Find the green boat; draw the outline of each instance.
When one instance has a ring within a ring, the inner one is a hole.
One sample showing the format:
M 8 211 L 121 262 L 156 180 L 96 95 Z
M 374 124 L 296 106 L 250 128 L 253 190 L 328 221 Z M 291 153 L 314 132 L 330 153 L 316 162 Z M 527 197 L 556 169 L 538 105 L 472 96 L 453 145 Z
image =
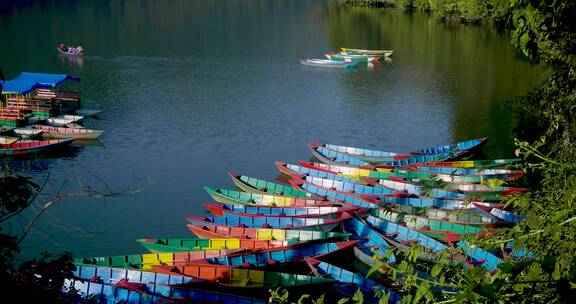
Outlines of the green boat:
M 211 239 L 189 238 L 183 238 L 181 239 L 138 239 L 137 242 L 153 253 L 177 252 L 196 251 L 222 249 L 235 249 L 258 250 L 289 246 L 304 243 L 308 241 L 292 240 L 260 240 L 250 239 L 228 238 L 215 238 Z M 347 239 L 346 235 L 342 234 L 341 236 L 336 235 L 336 238 Z M 326 234 L 326 238 L 321 240 L 322 241 L 330 239 L 331 234 Z
M 426 217 L 395 212 L 384 209 L 371 210 L 372 215 L 378 218 L 392 222 L 405 225 L 405 226 L 425 234 L 430 237 L 446 242 L 453 242 L 459 239 L 465 238 L 473 236 L 477 236 L 488 231 L 487 229 L 473 225 L 456 224 L 451 222 L 433 219 Z
M 390 172 L 371 171 L 369 177 L 375 179 L 388 179 L 391 177 L 397 177 L 412 181 L 419 180 L 426 180 L 450 183 L 460 183 L 483 184 L 488 183 L 489 180 L 503 181 L 512 179 L 507 174 L 497 175 L 489 175 L 485 176 L 479 175 L 457 175 L 434 173 L 422 171 L 416 171 L 397 169 Z
M 205 191 L 216 201 L 221 203 L 234 205 L 237 204 L 260 205 L 265 206 L 278 206 L 287 207 L 292 206 L 296 207 L 315 206 L 333 206 L 331 201 L 309 198 L 288 197 L 284 196 L 263 194 L 232 190 L 211 188 L 209 187 L 204 187 Z
M 249 192 L 263 194 L 268 194 L 279 195 L 289 197 L 311 198 L 313 195 L 309 193 L 299 190 L 295 189 L 290 186 L 275 183 L 246 176 L 233 173 L 228 173 L 237 187 L 244 191 Z

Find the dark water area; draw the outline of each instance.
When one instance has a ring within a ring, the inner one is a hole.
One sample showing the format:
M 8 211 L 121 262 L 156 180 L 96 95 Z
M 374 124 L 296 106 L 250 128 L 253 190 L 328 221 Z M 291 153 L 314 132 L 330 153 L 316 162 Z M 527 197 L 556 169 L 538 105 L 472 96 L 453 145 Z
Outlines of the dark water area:
M 2 8 L 0 16 L 0 65 L 9 80 L 23 71 L 80 75 L 84 107 L 103 109 L 98 119 L 87 119 L 84 126 L 106 131 L 99 143 L 77 147 L 63 155 L 53 155 L 42 159 L 4 160 L 2 164 L 41 181 L 47 178 L 46 195 L 40 196 L 31 211 L 14 220 L 8 228 L 18 233 L 51 193 L 78 191 L 80 184 L 99 190 L 143 189 L 134 195 L 102 199 L 74 198 L 56 203 L 34 228 L 22 246 L 27 257 L 47 250 L 53 252 L 71 251 L 77 256 L 134 254 L 144 251 L 134 240 L 143 237 L 189 237 L 184 216 L 205 214 L 201 204 L 210 200 L 202 186 L 234 187 L 226 173 L 230 171 L 271 180 L 278 176 L 273 160 L 293 162 L 311 157 L 305 144 L 315 141 L 399 151 L 404 151 L 481 136 L 491 137 L 484 150 L 488 157 L 512 157 L 513 120 L 504 102 L 514 96 L 525 94 L 543 78 L 544 68 L 529 64 L 511 45 L 507 35 L 486 27 L 443 24 L 429 16 L 394 10 L 338 7 L 327 1 L 208 0 L 130 1 L 42 1 Z M 301 66 L 300 57 L 318 57 L 341 46 L 364 48 L 393 48 L 395 52 L 390 63 L 348 72 Z M 60 42 L 83 46 L 87 55 L 80 59 L 58 57 L 56 47 Z

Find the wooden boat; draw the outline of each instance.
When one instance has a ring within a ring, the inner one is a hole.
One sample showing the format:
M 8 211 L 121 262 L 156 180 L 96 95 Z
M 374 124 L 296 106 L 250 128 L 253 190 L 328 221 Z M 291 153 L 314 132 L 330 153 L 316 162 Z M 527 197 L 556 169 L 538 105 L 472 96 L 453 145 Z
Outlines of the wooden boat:
M 242 190 L 248 192 L 263 194 L 281 195 L 289 197 L 310 198 L 314 198 L 311 194 L 298 190 L 292 188 L 292 187 L 271 182 L 237 174 L 230 172 L 229 175 L 236 186 Z
M 376 288 L 389 295 L 389 303 L 401 303 L 402 297 L 391 290 L 371 279 L 366 278 L 364 274 L 360 273 L 356 273 L 336 266 L 316 259 L 312 257 L 306 257 L 306 262 L 310 268 L 313 274 L 319 277 L 327 277 L 343 283 L 352 284 L 356 285 L 362 292 L 370 298 L 377 298 L 373 292 Z M 377 303 L 379 301 L 373 301 Z
M 414 154 L 441 154 L 454 152 L 459 151 L 463 151 L 467 152 L 467 154 L 471 153 L 480 149 L 484 146 L 488 139 L 487 137 L 473 139 L 455 143 L 446 145 L 442 145 L 425 148 L 411 153 Z
M 437 173 L 415 170 L 410 167 L 407 169 L 395 169 L 390 172 L 371 171 L 369 177 L 375 179 L 390 179 L 390 177 L 397 177 L 409 181 L 425 180 L 428 181 L 437 181 L 445 183 L 472 184 L 484 184 L 484 183 L 494 179 L 503 180 L 509 180 L 515 177 L 506 174 L 488 175 L 485 176 L 481 175 L 461 175 Z
M 48 118 L 45 120 L 46 124 L 53 126 L 65 126 L 69 124 L 77 122 L 83 119 L 84 118 L 83 116 L 71 115 L 60 115 L 60 116 Z
M 345 192 L 339 191 L 335 189 L 323 187 L 321 183 L 317 183 L 309 182 L 309 179 L 303 180 L 298 179 L 294 179 L 289 181 L 293 187 L 317 195 L 336 200 L 344 201 L 345 203 L 364 208 L 372 209 L 373 208 L 378 208 L 380 205 L 374 203 L 374 201 L 368 201 L 364 199 L 359 196 L 349 192 Z
M 275 161 L 275 166 L 283 173 L 291 177 L 300 179 L 306 176 L 310 176 L 319 177 L 327 179 L 335 180 L 354 183 L 358 181 L 357 180 L 340 175 L 326 171 L 313 169 L 296 165 Z
M 369 186 L 365 184 L 345 182 L 326 179 L 318 177 L 309 176 L 305 176 L 302 180 L 306 182 L 328 190 L 335 191 L 339 192 L 345 195 L 351 196 L 368 195 L 376 195 L 380 196 L 385 195 L 392 195 L 396 194 L 398 190 L 393 190 L 383 187 L 379 187 Z
M 422 246 L 427 251 L 420 253 L 419 258 L 425 261 L 433 262 L 435 259 L 435 255 L 447 249 L 446 245 L 422 233 L 401 225 L 369 215 L 365 220 L 368 224 L 379 232 L 380 232 L 387 242 L 392 245 L 403 251 L 406 251 L 410 249 L 411 245 L 416 243 Z
M 521 215 L 495 207 L 482 205 L 477 203 L 473 203 L 474 207 L 485 216 L 493 218 L 493 219 L 501 221 L 505 223 L 513 224 L 517 223 L 522 220 L 523 220 L 523 216 Z
M 97 277 L 100 282 L 108 284 L 113 284 L 123 279 L 137 283 L 147 283 L 167 285 L 183 285 L 194 282 L 194 279 L 183 275 L 159 274 L 152 272 L 137 270 L 133 269 L 103 266 L 96 266 L 78 265 L 75 270 L 72 271 L 74 278 L 85 280 L 93 280 Z
M 502 205 L 498 203 L 491 203 L 471 200 L 469 199 L 459 199 L 439 198 L 429 197 L 407 196 L 380 196 L 376 197 L 372 196 L 359 196 L 364 201 L 369 202 L 380 206 L 393 204 L 403 206 L 411 206 L 417 208 L 434 208 L 446 210 L 457 210 L 474 209 L 475 207 L 474 203 L 490 207 L 497 207 Z
M 321 146 L 327 149 L 342 153 L 347 154 L 355 158 L 374 164 L 383 163 L 389 161 L 394 160 L 405 159 L 413 156 L 410 154 L 404 154 L 393 152 L 389 152 L 374 150 L 360 148 L 354 147 L 344 146 L 329 144 L 315 144 Z
M 288 217 L 311 217 L 334 218 L 338 215 L 344 212 L 351 214 L 356 212 L 361 208 L 357 207 L 332 207 L 328 206 L 318 207 L 277 207 L 257 206 L 237 205 L 227 204 L 229 205 L 215 203 L 213 204 L 204 204 L 204 207 L 216 216 L 220 217 L 225 216 L 228 214 L 251 217 L 271 216 Z
M 395 167 L 435 162 L 443 161 L 457 157 L 466 152 L 460 152 L 440 154 L 420 155 L 413 155 L 409 158 L 395 160 L 391 160 L 378 164 L 373 164 L 347 154 L 328 149 L 321 146 L 317 146 L 316 144 L 310 144 L 309 146 L 314 157 L 324 163 L 331 165 L 347 165 L 361 167 L 375 166 L 392 169 Z
M 213 238 L 235 238 L 257 240 L 278 240 L 280 241 L 287 240 L 295 242 L 320 241 L 326 241 L 330 239 L 346 239 L 350 234 L 338 232 L 327 232 L 320 230 L 300 230 L 278 229 L 254 228 L 235 227 L 219 225 L 213 226 L 198 226 L 189 224 L 187 226 L 190 231 L 200 238 L 204 238 L 208 239 Z
M 54 139 L 56 140 L 38 141 L 20 141 L 15 143 L 9 144 L 0 144 L 0 155 L 25 155 L 29 154 L 45 152 L 63 148 L 71 144 L 75 139 Z
M 266 304 L 264 300 L 253 299 L 240 296 L 226 294 L 203 289 L 189 288 L 199 280 L 186 276 L 165 274 L 116 268 L 83 266 L 74 271 L 75 279 L 65 279 L 63 286 L 63 291 L 68 292 L 75 289 L 79 295 L 85 298 L 94 297 L 107 300 L 107 303 L 118 303 L 122 302 L 133 303 L 166 303 L 188 301 L 195 303 L 211 303 Z
M 304 65 L 311 66 L 321 67 L 336 68 L 354 68 L 357 62 L 351 62 L 337 61 L 322 59 L 305 58 L 300 60 L 300 63 Z
M 345 216 L 342 216 L 338 219 L 305 218 L 291 217 L 244 217 L 240 216 L 230 217 L 192 217 L 190 216 L 185 218 L 190 224 L 201 226 L 210 226 L 219 225 L 240 227 L 253 228 L 280 228 L 289 229 L 312 230 L 320 230 L 328 232 L 335 228 Z
M 16 128 L 11 130 L 11 133 L 21 138 L 25 139 L 29 139 L 38 137 L 42 134 L 42 130 L 39 130 L 31 128 Z
M 474 198 L 474 196 L 468 195 L 454 191 L 447 191 L 442 189 L 436 188 L 426 188 L 414 184 L 392 180 L 388 180 L 382 179 L 377 182 L 369 179 L 365 179 L 367 183 L 372 184 L 375 186 L 380 186 L 394 192 L 405 192 L 412 195 L 417 195 L 440 198 L 468 199 Z
M 205 259 L 211 257 L 226 255 L 243 251 L 242 249 L 232 249 L 220 250 L 215 250 L 194 251 L 182 252 L 156 253 L 137 254 L 133 255 L 117 256 L 85 257 L 75 259 L 74 262 L 77 265 L 89 265 L 137 269 L 150 270 L 153 265 L 161 265 L 159 264 L 171 265 L 180 264 L 192 261 Z
M 206 191 L 215 201 L 226 204 L 243 204 L 257 206 L 282 206 L 287 207 L 291 206 L 293 207 L 316 206 L 342 206 L 341 204 L 323 199 L 302 198 L 263 194 L 239 191 L 223 189 L 219 189 L 204 187 Z
M 66 299 L 74 303 L 89 303 L 95 299 L 99 299 L 97 303 L 188 303 L 208 304 L 215 303 L 240 304 L 266 304 L 268 301 L 229 294 L 222 293 L 201 289 L 194 289 L 169 286 L 158 284 L 131 283 L 124 280 L 109 284 L 94 282 L 89 280 L 69 279 L 64 279 L 64 282 L 62 291 L 67 294 Z M 75 296 L 70 300 L 71 294 Z
M 153 253 L 177 252 L 196 251 L 223 249 L 238 249 L 254 251 L 259 250 L 282 247 L 302 243 L 302 242 L 287 240 L 261 240 L 230 238 L 211 238 L 207 239 L 195 238 L 183 238 L 181 239 L 138 239 L 137 242 Z
M 341 51 L 348 54 L 353 54 L 374 55 L 383 55 L 387 57 L 391 56 L 394 51 L 392 50 L 373 50 L 359 49 L 340 47 Z
M 483 160 L 470 160 L 452 161 L 448 161 L 444 160 L 436 161 L 431 160 L 429 161 L 421 162 L 417 165 L 424 166 L 444 167 L 453 168 L 485 168 L 500 167 L 520 162 L 523 160 L 518 158 L 516 159 L 505 159 Z
M 42 132 L 44 137 L 53 138 L 65 138 L 88 139 L 96 139 L 102 135 L 104 131 L 85 129 L 87 128 L 78 128 L 58 127 L 42 125 L 33 125 L 32 127 Z
M 348 62 L 369 63 L 374 62 L 379 60 L 383 57 L 380 55 L 357 55 L 353 54 L 335 53 L 326 53 L 325 55 L 329 60 L 336 61 Z
M 460 183 L 444 182 L 440 182 L 433 180 L 420 179 L 408 180 L 390 175 L 390 180 L 401 182 L 406 182 L 427 187 L 437 187 L 445 189 L 449 191 L 456 191 L 471 196 L 477 197 L 496 196 L 508 196 L 517 193 L 521 193 L 527 191 L 526 188 L 502 186 L 492 186 L 481 184 Z
M 433 219 L 451 222 L 452 223 L 467 225 L 473 225 L 481 227 L 495 227 L 503 223 L 501 220 L 485 216 L 480 212 L 478 212 L 474 204 L 470 203 L 466 209 L 448 209 L 426 208 L 419 208 L 408 205 L 397 206 L 397 209 L 409 214 L 420 216 L 424 216 Z
M 522 176 L 524 173 L 520 170 L 496 169 L 477 168 L 460 168 L 444 167 L 440 167 L 424 166 L 416 165 L 414 166 L 406 167 L 409 169 L 414 169 L 420 171 L 435 173 L 454 175 L 474 175 L 486 177 L 496 175 L 506 175 L 513 179 Z
M 355 254 L 359 259 L 362 262 L 370 267 L 376 266 L 376 260 L 372 258 L 376 255 L 386 262 L 393 263 L 396 261 L 394 254 L 388 252 L 391 246 L 390 245 L 383 236 L 360 219 L 353 218 L 343 224 L 343 229 L 344 231 L 352 234 L 353 238 L 362 240 L 362 242 L 355 247 Z
M 239 267 L 244 268 L 263 267 L 277 264 L 299 262 L 304 261 L 304 257 L 319 257 L 332 254 L 345 249 L 353 247 L 359 241 L 354 240 L 350 241 L 329 243 L 316 243 L 276 248 L 254 252 L 235 254 L 217 257 L 207 258 L 206 262 L 212 265 L 218 265 Z
M 469 243 L 464 241 L 461 241 L 456 244 L 457 247 L 464 249 L 466 255 L 472 258 L 472 261 L 468 262 L 468 266 L 481 266 L 485 268 L 489 271 L 494 271 L 497 269 L 498 265 L 502 263 L 503 261 L 491 253 Z
M 62 55 L 71 56 L 82 56 L 84 55 L 84 51 L 80 46 L 76 47 L 69 46 L 65 49 L 63 49 L 59 47 L 57 48 L 57 52 Z
M 362 177 L 369 176 L 372 171 L 376 168 L 373 166 L 360 167 L 345 165 L 332 165 L 323 163 L 315 162 L 299 161 L 298 163 L 303 167 L 320 171 L 324 171 L 326 172 L 344 176 L 353 179 L 359 179 Z M 386 172 L 390 171 L 392 170 L 382 168 L 381 171 Z
M 5 145 L 12 144 L 18 141 L 20 139 L 16 137 L 2 136 L 0 136 L 0 143 L 1 145 Z
M 321 284 L 331 284 L 335 281 L 331 279 L 321 278 L 304 275 L 288 273 L 273 272 L 261 270 L 236 268 L 231 266 L 227 266 L 204 264 L 193 264 L 192 263 L 182 266 L 154 266 L 154 270 L 159 273 L 180 274 L 209 281 L 220 285 L 224 287 L 243 288 L 255 288 L 264 289 L 282 287 L 290 287 L 305 286 Z
M 370 214 L 380 219 L 386 220 L 395 223 L 400 224 L 439 240 L 449 243 L 453 243 L 460 239 L 476 236 L 484 236 L 489 232 L 486 227 L 481 227 L 467 223 L 456 223 L 410 214 L 396 212 L 381 208 L 381 209 L 372 210 Z

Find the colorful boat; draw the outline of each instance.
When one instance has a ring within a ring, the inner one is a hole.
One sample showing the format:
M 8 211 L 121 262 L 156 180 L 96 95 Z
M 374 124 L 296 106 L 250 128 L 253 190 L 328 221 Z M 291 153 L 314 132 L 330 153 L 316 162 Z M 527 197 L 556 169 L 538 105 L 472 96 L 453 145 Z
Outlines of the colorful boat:
M 291 207 L 320 206 L 342 206 L 336 202 L 330 201 L 319 198 L 317 199 L 307 198 L 289 197 L 277 195 L 272 195 L 255 193 L 223 189 L 204 187 L 205 190 L 215 201 L 226 204 L 243 204 L 257 206 L 274 206 Z
M 66 294 L 65 299 L 69 300 L 74 303 L 89 303 L 95 299 L 99 299 L 97 303 L 189 303 L 209 304 L 214 303 L 239 304 L 266 304 L 267 300 L 256 299 L 235 295 L 216 292 L 203 289 L 195 289 L 175 287 L 158 284 L 143 284 L 120 281 L 110 284 L 95 282 L 87 280 L 71 279 L 65 279 L 62 291 Z M 70 299 L 71 295 L 75 295 L 73 299 Z
M 300 179 L 306 176 L 310 176 L 319 177 L 327 179 L 335 180 L 354 183 L 358 181 L 357 180 L 333 173 L 321 170 L 318 170 L 296 165 L 275 161 L 275 166 L 283 173 L 291 177 Z
M 326 172 L 344 176 L 353 179 L 359 179 L 362 177 L 369 176 L 370 174 L 375 168 L 374 166 L 368 166 L 360 168 L 355 166 L 341 165 L 332 165 L 323 163 L 315 162 L 299 161 L 298 163 L 303 167 L 320 171 L 324 171 Z M 389 169 L 381 169 L 385 172 L 390 171 Z
M 413 155 L 393 152 L 389 152 L 374 150 L 367 149 L 354 147 L 329 144 L 315 144 L 315 145 L 324 147 L 324 148 L 349 155 L 355 158 L 371 163 L 375 164 L 382 163 L 393 160 L 404 159 L 409 158 Z
M 432 208 L 418 208 L 411 206 L 399 206 L 402 211 L 410 214 L 428 217 L 432 219 L 447 221 L 458 224 L 469 225 L 474 225 L 482 227 L 495 227 L 501 223 L 501 221 L 490 217 L 484 216 L 476 210 L 475 204 L 469 204 L 467 209 L 452 209 L 452 210 Z
M 434 208 L 448 210 L 457 210 L 475 209 L 474 203 L 489 207 L 499 207 L 503 205 L 499 204 L 471 200 L 469 199 L 459 199 L 437 198 L 432 197 L 392 196 L 383 196 L 373 197 L 359 196 L 363 201 L 382 206 L 391 204 L 403 206 L 411 206 L 417 208 Z
M 204 238 L 208 239 L 213 238 L 235 238 L 257 240 L 277 240 L 281 241 L 286 240 L 294 242 L 321 241 L 326 241 L 332 239 L 345 239 L 350 235 L 346 233 L 336 232 L 327 232 L 320 230 L 299 230 L 277 229 L 255 228 L 250 228 L 223 226 L 198 226 L 189 224 L 187 226 L 190 231 L 200 238 Z
M 338 61 L 322 59 L 306 58 L 302 59 L 300 59 L 300 63 L 304 65 L 311 66 L 321 67 L 336 68 L 354 68 L 357 62 L 350 62 Z
M 204 264 L 188 264 L 183 266 L 153 266 L 156 272 L 172 274 L 181 274 L 209 281 L 220 285 L 224 287 L 243 288 L 254 288 L 265 289 L 281 287 L 292 287 L 334 283 L 335 281 L 331 279 L 314 277 L 306 275 L 287 273 L 274 272 L 261 270 L 236 268 L 231 266 L 227 266 Z
M 257 206 L 237 205 L 213 203 L 214 204 L 204 204 L 204 207 L 216 216 L 220 217 L 224 216 L 233 215 L 251 217 L 271 216 L 288 217 L 310 217 L 333 218 L 342 213 L 345 212 L 352 214 L 359 211 L 360 207 L 331 207 L 327 206 L 317 207 L 279 207 Z
M 380 55 L 359 55 L 355 54 L 335 53 L 326 53 L 325 56 L 330 60 L 334 61 L 351 62 L 366 63 L 370 63 L 375 62 L 381 59 L 383 57 Z
M 343 224 L 343 230 L 346 232 L 351 233 L 354 238 L 362 240 L 363 241 L 354 248 L 356 257 L 362 262 L 370 267 L 375 267 L 377 259 L 373 258 L 376 256 L 381 260 L 389 263 L 393 263 L 397 260 L 390 250 L 391 246 L 383 236 L 360 219 L 353 218 Z
M 369 201 L 356 195 L 345 193 L 328 188 L 325 188 L 316 184 L 311 183 L 304 180 L 294 179 L 289 181 L 292 186 L 303 191 L 306 191 L 312 194 L 336 200 L 343 201 L 348 204 L 359 207 L 364 208 L 372 209 L 373 208 L 378 208 L 380 205 L 374 201 Z
M 376 186 L 380 186 L 390 191 L 396 192 L 403 191 L 411 195 L 415 195 L 432 197 L 439 198 L 467 199 L 473 198 L 474 196 L 461 193 L 454 191 L 448 191 L 438 188 L 427 188 L 410 183 L 397 181 L 393 180 L 389 180 L 381 179 L 377 182 L 366 179 L 367 182 Z
M 370 214 L 380 219 L 382 219 L 405 226 L 434 238 L 445 242 L 452 243 L 460 239 L 476 236 L 485 236 L 488 231 L 486 227 L 480 227 L 476 225 L 455 223 L 421 216 L 397 212 L 382 208 L 380 209 L 372 210 Z
M 207 258 L 226 255 L 243 251 L 242 249 L 232 249 L 220 250 L 215 250 L 194 251 L 184 252 L 152 253 L 118 256 L 83 257 L 75 259 L 74 262 L 77 265 L 90 265 L 136 269 L 150 270 L 152 265 L 172 265 L 186 263 L 192 261 L 207 259 Z
M 459 151 L 465 151 L 469 153 L 476 151 L 482 148 L 482 146 L 486 143 L 488 139 L 487 137 L 482 137 L 484 138 L 473 139 L 455 143 L 446 145 L 442 145 L 425 148 L 411 153 L 434 154 L 441 154 L 454 152 Z
M 486 177 L 496 175 L 506 175 L 511 179 L 519 177 L 523 175 L 523 172 L 520 170 L 498 169 L 474 168 L 460 168 L 444 167 L 422 166 L 418 165 L 414 165 L 407 168 L 427 172 L 444 174 L 455 175 L 475 175 L 482 176 Z
M 343 283 L 355 284 L 362 292 L 370 298 L 376 298 L 374 293 L 375 289 L 379 290 L 385 293 L 389 296 L 389 303 L 401 303 L 402 297 L 391 290 L 371 279 L 366 278 L 364 274 L 360 273 L 356 273 L 333 265 L 316 259 L 312 257 L 308 257 L 305 260 L 313 273 L 317 276 L 322 277 L 327 277 Z
M 512 224 L 518 223 L 519 221 L 523 220 L 523 216 L 521 215 L 495 207 L 482 205 L 477 203 L 473 203 L 476 209 L 484 215 L 503 222 L 505 223 Z
M 292 188 L 292 187 L 250 177 L 236 174 L 231 172 L 229 175 L 236 186 L 242 190 L 248 192 L 263 194 L 281 195 L 289 197 L 312 198 L 314 197 L 311 194 L 298 190 Z
M 88 139 L 96 139 L 102 135 L 104 131 L 94 130 L 83 128 L 56 127 L 43 125 L 33 125 L 32 127 L 37 130 L 41 131 L 44 137 L 53 138 L 65 138 Z
M 437 161 L 429 160 L 431 161 L 422 162 L 418 165 L 423 166 L 443 167 L 456 168 L 483 168 L 500 167 L 509 165 L 523 161 L 523 160 L 518 158 L 516 159 L 506 159 L 484 160 L 473 160 L 451 161 L 445 161 L 443 160 Z
M 313 156 L 321 162 L 326 164 L 333 165 L 348 165 L 360 167 L 363 166 L 371 166 L 372 164 L 368 162 L 358 158 L 351 156 L 351 155 L 332 150 L 326 148 L 321 145 L 314 143 L 310 143 L 309 146 Z
M 320 243 L 308 244 L 278 248 L 250 253 L 243 253 L 209 258 L 205 261 L 212 265 L 218 265 L 240 267 L 245 268 L 262 267 L 284 263 L 302 262 L 307 257 L 319 257 L 331 254 L 354 246 L 359 241 L 353 240 L 349 241 L 330 243 Z
M 503 181 L 512 179 L 516 177 L 507 174 L 487 175 L 463 175 L 447 174 L 427 172 L 425 171 L 413 170 L 410 166 L 408 170 L 402 169 L 395 169 L 390 172 L 371 171 L 368 177 L 375 179 L 389 179 L 392 177 L 396 177 L 404 179 L 408 181 L 415 182 L 419 181 L 419 180 L 434 181 L 445 183 L 472 184 L 483 184 L 488 183 L 489 180 L 501 180 Z
M 59 54 L 69 56 L 82 56 L 84 55 L 84 51 L 82 47 L 80 46 L 76 47 L 72 46 L 65 47 L 67 46 L 62 46 L 57 47 L 57 50 Z
M 10 144 L 0 144 L 0 155 L 22 155 L 45 152 L 63 148 L 71 144 L 75 139 L 53 139 L 55 140 L 38 141 L 34 141 L 30 140 L 22 141 Z
M 485 268 L 489 271 L 494 271 L 497 269 L 498 265 L 502 263 L 503 261 L 491 253 L 484 250 L 476 246 L 464 241 L 461 241 L 456 244 L 457 247 L 464 249 L 466 254 L 473 259 L 472 262 L 468 262 L 468 266 L 481 266 Z
M 341 51 L 345 53 L 352 54 L 373 55 L 383 55 L 387 57 L 391 56 L 393 54 L 394 50 L 375 50 L 359 49 L 340 47 Z
M 189 277 L 175 274 L 161 274 L 152 272 L 123 268 L 103 266 L 96 266 L 78 265 L 72 273 L 75 278 L 83 280 L 97 280 L 106 284 L 114 284 L 123 279 L 136 283 L 148 283 L 164 285 L 168 286 L 173 285 L 183 285 L 196 282 L 195 280 Z
M 401 225 L 369 215 L 364 221 L 380 232 L 387 242 L 403 251 L 408 251 L 413 244 L 420 244 L 426 251 L 420 253 L 419 258 L 425 261 L 435 261 L 435 255 L 447 249 L 446 245 L 422 233 Z
M 302 242 L 287 240 L 261 240 L 230 238 L 210 238 L 206 239 L 196 238 L 184 238 L 180 239 L 138 239 L 137 242 L 153 253 L 177 252 L 196 251 L 223 249 L 234 249 L 253 250 L 251 251 L 259 250 L 282 247 L 297 244 Z
M 456 191 L 467 195 L 476 197 L 495 196 L 508 196 L 517 193 L 521 193 L 527 191 L 526 188 L 502 186 L 493 186 L 482 184 L 459 183 L 445 182 L 441 182 L 432 180 L 418 179 L 405 180 L 401 178 L 393 176 L 390 176 L 390 180 L 401 182 L 406 182 L 427 187 L 440 187 L 449 191 Z
M 227 217 L 192 217 L 190 216 L 185 219 L 193 225 L 202 226 L 227 226 L 253 228 L 281 228 L 288 229 L 311 230 L 320 230 L 328 232 L 335 228 L 342 220 L 347 218 L 346 216 L 342 216 L 338 219 L 307 218 L 287 217 L 245 217 L 241 216 Z M 349 217 L 351 215 L 343 214 Z

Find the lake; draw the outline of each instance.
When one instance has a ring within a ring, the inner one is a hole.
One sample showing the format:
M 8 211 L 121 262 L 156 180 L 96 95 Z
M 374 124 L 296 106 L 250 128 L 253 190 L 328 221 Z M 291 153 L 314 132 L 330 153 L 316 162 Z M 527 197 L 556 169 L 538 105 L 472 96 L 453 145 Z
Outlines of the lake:
M 80 75 L 84 107 L 102 109 L 99 119 L 87 119 L 84 126 L 106 131 L 99 143 L 78 147 L 60 156 L 30 160 L 3 160 L 3 164 L 40 182 L 48 180 L 44 193 L 29 212 L 14 220 L 8 228 L 17 233 L 52 194 L 78 191 L 80 186 L 102 191 L 143 190 L 133 195 L 105 198 L 74 198 L 59 202 L 39 220 L 22 246 L 25 257 L 48 251 L 54 252 L 71 251 L 77 256 L 117 255 L 144 252 L 134 239 L 145 237 L 190 237 L 184 216 L 206 214 L 201 204 L 210 201 L 202 186 L 234 188 L 226 173 L 230 171 L 270 180 L 278 177 L 273 160 L 292 162 L 310 158 L 307 142 L 316 141 L 397 151 L 409 151 L 428 146 L 483 136 L 491 137 L 484 150 L 487 157 L 512 157 L 514 121 L 504 102 L 527 92 L 543 78 L 544 68 L 529 63 L 510 43 L 510 37 L 489 27 L 446 24 L 424 14 L 408 14 L 400 10 L 342 7 L 329 1 L 307 0 L 236 0 L 104 1 L 27 1 L 0 9 L 0 64 L 8 80 L 25 71 Z M 300 65 L 300 57 L 319 57 L 342 46 L 395 50 L 391 62 L 349 71 L 337 71 Z M 81 60 L 59 57 L 55 51 L 59 42 L 83 46 L 87 55 Z

